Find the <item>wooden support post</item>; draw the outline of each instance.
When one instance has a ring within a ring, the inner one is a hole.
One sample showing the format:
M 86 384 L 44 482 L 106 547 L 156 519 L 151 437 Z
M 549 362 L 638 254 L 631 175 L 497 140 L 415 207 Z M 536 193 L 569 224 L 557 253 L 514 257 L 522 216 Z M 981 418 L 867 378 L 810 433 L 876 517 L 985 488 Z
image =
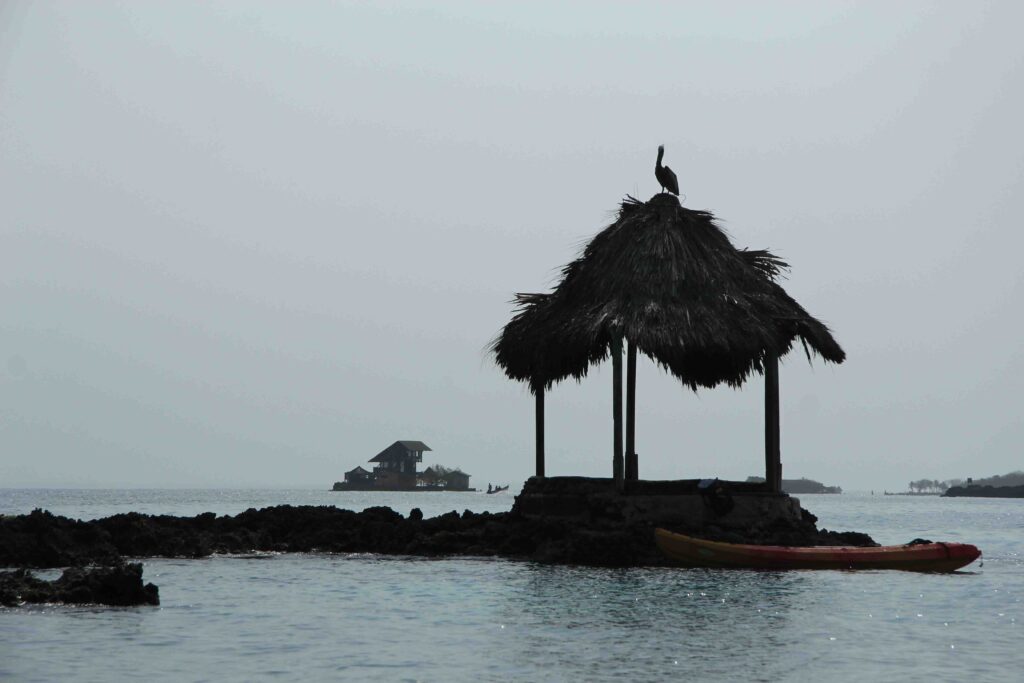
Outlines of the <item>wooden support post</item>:
M 535 423 L 536 445 L 536 476 L 542 478 L 545 476 L 544 417 L 545 387 L 542 385 L 535 389 Z
M 616 487 L 620 491 L 624 489 L 624 476 L 622 414 L 622 337 L 615 336 L 611 343 L 611 348 L 613 372 L 613 477 Z
M 635 449 L 635 429 L 636 409 L 635 404 L 636 382 L 636 365 L 637 357 L 635 344 L 631 342 L 628 346 L 627 358 L 626 387 L 626 430 L 625 453 L 625 478 L 629 480 L 638 480 L 638 459 Z
M 781 492 L 780 414 L 779 397 L 778 357 L 774 353 L 766 354 L 764 371 L 765 383 L 765 459 L 766 471 L 765 478 L 770 492 L 777 493 Z

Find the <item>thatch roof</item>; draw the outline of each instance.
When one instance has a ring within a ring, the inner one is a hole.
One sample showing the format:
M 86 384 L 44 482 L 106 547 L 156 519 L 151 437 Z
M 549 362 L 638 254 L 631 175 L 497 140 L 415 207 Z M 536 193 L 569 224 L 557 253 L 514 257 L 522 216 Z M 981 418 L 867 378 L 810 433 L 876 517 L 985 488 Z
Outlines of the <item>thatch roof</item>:
M 786 354 L 799 337 L 809 357 L 813 351 L 828 361 L 840 363 L 846 356 L 825 325 L 811 316 L 774 281 L 786 264 L 766 251 L 737 250 L 708 212 L 684 209 L 673 195 L 658 194 L 645 203 L 627 196 L 616 221 L 593 238 L 580 257 L 563 268 L 561 281 L 551 294 L 518 294 L 516 314 L 490 346 L 498 363 L 512 379 L 529 382 L 532 389 L 550 385 L 568 377 L 583 378 L 592 364 L 607 358 L 613 336 L 620 335 L 692 388 L 742 384 L 752 371 L 762 372 L 766 353 Z

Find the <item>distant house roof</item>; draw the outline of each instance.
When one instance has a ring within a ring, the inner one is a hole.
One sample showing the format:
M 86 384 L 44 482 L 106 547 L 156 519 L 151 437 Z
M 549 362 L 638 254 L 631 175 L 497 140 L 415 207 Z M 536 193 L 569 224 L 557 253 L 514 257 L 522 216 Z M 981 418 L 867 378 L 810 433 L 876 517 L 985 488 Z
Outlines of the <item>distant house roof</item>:
M 431 451 L 432 449 L 424 443 L 420 441 L 408 440 L 401 440 L 395 442 L 368 461 L 371 462 L 383 462 L 392 460 L 406 456 L 409 452 L 426 451 Z
M 360 466 L 359 466 L 345 473 L 346 474 L 363 474 L 368 475 L 371 473 Z
M 406 449 L 410 451 L 431 451 L 431 448 L 421 441 L 411 440 L 400 440 L 395 443 L 402 445 Z

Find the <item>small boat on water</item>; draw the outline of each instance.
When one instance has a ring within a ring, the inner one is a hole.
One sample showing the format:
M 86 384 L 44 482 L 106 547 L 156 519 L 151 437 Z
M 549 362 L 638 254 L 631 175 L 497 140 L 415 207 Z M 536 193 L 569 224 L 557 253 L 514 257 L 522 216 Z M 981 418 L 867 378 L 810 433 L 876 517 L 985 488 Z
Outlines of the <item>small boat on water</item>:
M 501 492 L 508 490 L 509 485 L 501 486 L 496 486 L 492 488 L 490 484 L 488 484 L 488 488 L 486 492 L 488 494 L 493 494 Z
M 864 547 L 846 546 L 785 547 L 724 543 L 695 538 L 659 528 L 655 530 L 655 540 L 662 552 L 670 558 L 686 566 L 702 567 L 777 569 L 894 569 L 916 571 L 949 572 L 966 566 L 981 556 L 981 551 L 974 545 L 960 543 L 926 542 L 895 546 Z

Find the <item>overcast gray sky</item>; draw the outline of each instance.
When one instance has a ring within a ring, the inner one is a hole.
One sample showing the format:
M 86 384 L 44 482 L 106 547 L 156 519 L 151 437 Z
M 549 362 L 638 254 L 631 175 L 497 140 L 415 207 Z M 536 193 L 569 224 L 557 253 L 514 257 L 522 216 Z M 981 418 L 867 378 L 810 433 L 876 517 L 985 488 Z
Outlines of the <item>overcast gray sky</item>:
M 425 462 L 462 466 L 478 485 L 525 480 L 533 468 L 533 402 L 526 389 L 503 378 L 484 349 L 510 316 L 514 291 L 544 291 L 629 192 L 646 199 L 659 190 L 652 171 L 657 144 L 664 143 L 689 207 L 714 211 L 738 247 L 771 248 L 793 265 L 785 289 L 830 326 L 849 356 L 842 366 L 809 365 L 799 350 L 786 358 L 781 372 L 783 472 L 853 489 L 903 489 L 909 479 L 984 476 L 1022 468 L 1024 135 L 1024 4 L 971 2 L 554 4 L 548 3 L 0 3 L 0 486 L 326 486 L 397 439 L 422 439 L 434 449 Z M 758 376 L 743 389 L 689 392 L 644 359 L 638 372 L 638 448 L 643 478 L 743 477 L 763 473 L 763 386 Z M 609 475 L 611 468 L 611 372 L 603 367 L 581 383 L 565 382 L 548 395 L 548 474 Z

